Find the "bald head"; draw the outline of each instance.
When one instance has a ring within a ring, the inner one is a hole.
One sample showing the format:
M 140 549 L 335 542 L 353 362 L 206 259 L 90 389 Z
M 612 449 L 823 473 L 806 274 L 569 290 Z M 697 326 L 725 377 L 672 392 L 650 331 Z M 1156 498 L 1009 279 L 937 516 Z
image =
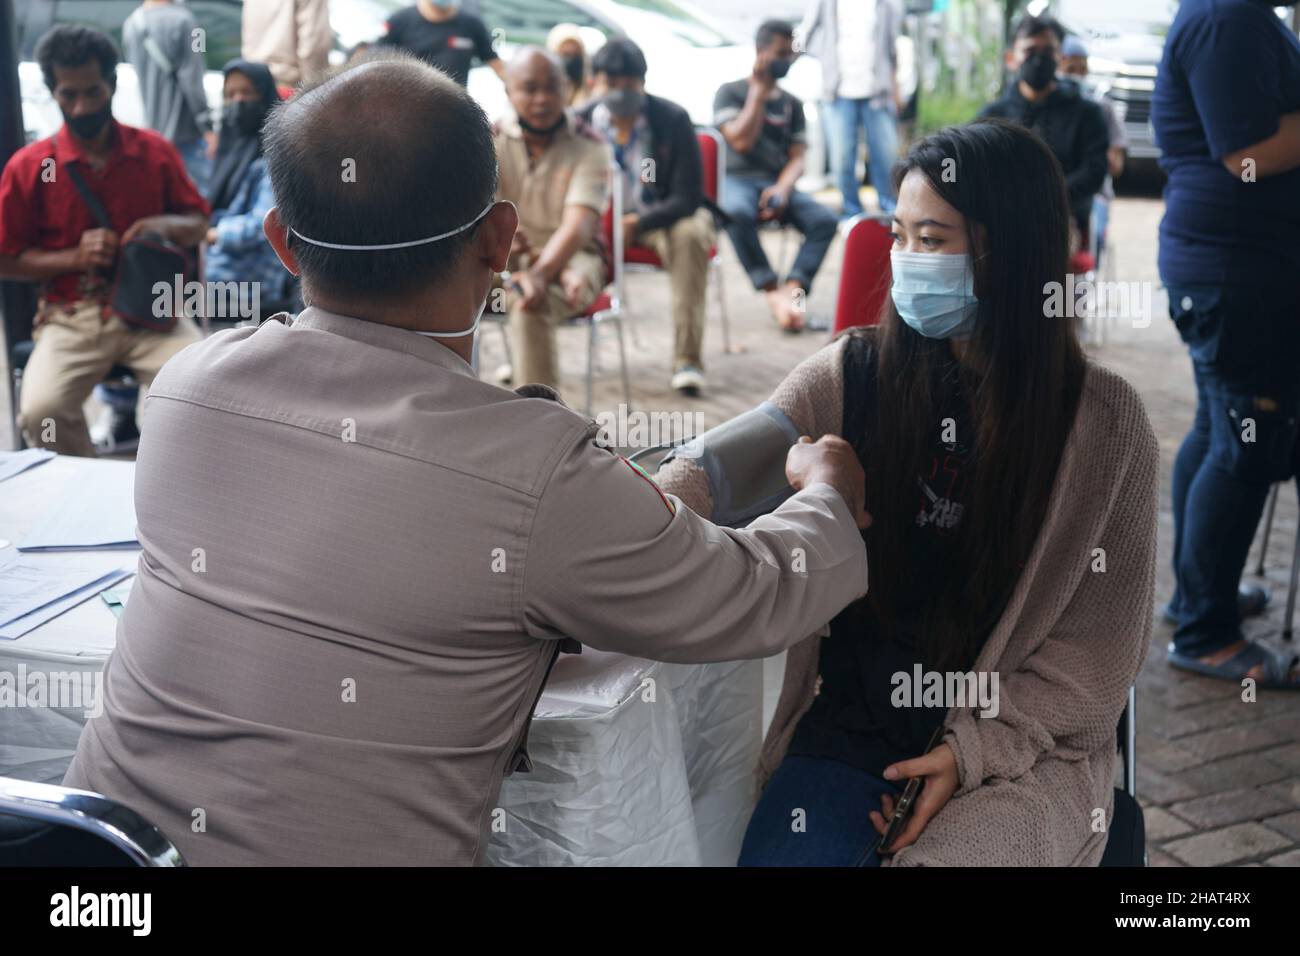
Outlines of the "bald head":
M 300 236 L 335 244 L 370 245 L 407 242 L 451 230 L 474 218 L 493 198 L 496 187 L 496 162 L 490 127 L 482 110 L 461 86 L 441 72 L 404 53 L 370 54 L 309 86 L 273 113 L 265 131 L 265 153 L 281 222 L 300 235 L 289 238 L 307 287 L 339 295 L 392 295 L 436 279 L 452 266 L 472 230 L 442 241 L 396 250 L 337 250 L 306 243 Z
M 515 54 L 506 68 L 506 91 L 511 104 L 526 132 L 552 130 L 562 119 L 568 91 L 563 65 L 556 55 L 538 46 L 523 46 Z
M 564 73 L 562 61 L 555 53 L 537 45 L 524 45 L 517 49 L 506 67 L 506 82 L 510 83 L 513 78 L 521 79 L 528 78 L 535 80 L 545 79 L 548 73 L 558 79 L 563 77 Z

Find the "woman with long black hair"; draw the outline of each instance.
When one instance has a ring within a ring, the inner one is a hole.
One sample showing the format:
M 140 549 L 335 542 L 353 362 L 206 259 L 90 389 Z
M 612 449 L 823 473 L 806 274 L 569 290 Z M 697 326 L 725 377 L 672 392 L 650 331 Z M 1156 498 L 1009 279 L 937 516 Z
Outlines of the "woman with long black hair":
M 1068 256 L 1069 214 L 1061 166 L 1037 136 L 996 120 L 941 131 L 916 144 L 896 167 L 892 290 L 879 326 L 846 334 L 795 368 L 763 408 L 790 436 L 840 434 L 856 448 L 867 475 L 869 594 L 789 652 L 781 697 L 764 745 L 759 777 L 765 786 L 746 833 L 741 865 L 1095 865 L 1103 853 L 1112 807 L 1117 723 L 1149 643 L 1153 607 L 1158 451 L 1142 402 L 1127 382 L 1084 359 L 1071 319 L 1061 316 Z M 659 482 L 704 515 L 715 516 L 717 468 L 680 458 L 660 469 Z M 904 783 L 918 777 L 923 784 L 908 822 L 878 851 Z

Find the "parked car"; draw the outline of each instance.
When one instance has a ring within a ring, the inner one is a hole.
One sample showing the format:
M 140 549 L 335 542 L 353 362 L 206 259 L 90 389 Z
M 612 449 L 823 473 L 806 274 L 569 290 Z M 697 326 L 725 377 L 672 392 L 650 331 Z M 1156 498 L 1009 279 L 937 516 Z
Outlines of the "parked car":
M 1113 104 L 1117 117 L 1124 125 L 1128 143 L 1128 164 L 1137 169 L 1153 169 L 1160 154 L 1150 121 L 1150 107 L 1158 67 L 1162 57 L 1165 36 L 1176 12 L 1177 0 L 1060 0 L 1054 7 L 1056 15 L 1070 32 L 1078 35 L 1088 47 L 1090 76 L 1104 96 Z

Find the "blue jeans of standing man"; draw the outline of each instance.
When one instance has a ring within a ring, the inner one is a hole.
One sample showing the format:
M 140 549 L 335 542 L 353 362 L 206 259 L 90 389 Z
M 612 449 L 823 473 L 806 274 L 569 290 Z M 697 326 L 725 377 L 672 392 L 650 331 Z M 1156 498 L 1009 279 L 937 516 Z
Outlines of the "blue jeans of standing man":
M 1105 247 L 1109 216 L 1109 199 L 1099 194 L 1093 197 L 1091 229 L 1093 244 L 1096 251 L 1095 269 L 1100 273 L 1102 257 L 1105 253 Z
M 888 97 L 882 98 L 881 105 L 873 106 L 871 100 L 838 97 L 828 104 L 828 129 L 834 174 L 843 198 L 842 217 L 847 218 L 864 213 L 859 196 L 860 181 L 857 176 L 856 165 L 860 139 L 859 131 L 864 130 L 869 154 L 868 167 L 872 184 L 877 192 L 882 213 L 891 214 L 897 204 L 890 175 L 898 150 L 897 116 L 895 106 Z
M 738 866 L 823 866 L 868 867 L 879 866 L 882 859 L 873 851 L 879 836 L 868 815 L 870 810 L 882 810 L 881 795 L 897 796 L 901 791 L 896 785 L 837 760 L 801 755 L 787 755 L 766 786 L 746 830 Z
M 1252 286 L 1169 286 L 1170 313 L 1190 351 L 1197 388 L 1195 420 L 1176 457 L 1173 470 L 1172 503 L 1175 532 L 1173 559 L 1176 587 L 1171 606 L 1179 621 L 1173 640 L 1179 653 L 1203 658 L 1242 639 L 1236 589 L 1271 485 L 1293 473 L 1300 415 L 1300 290 L 1268 290 Z
M 759 198 L 763 190 L 775 183 L 775 177 L 736 174 L 725 177 L 721 207 L 730 220 L 726 228 L 737 254 L 755 289 L 771 288 L 778 280 L 759 239 L 758 228 Z M 787 277 L 808 290 L 836 232 L 836 219 L 833 213 L 809 196 L 793 189 L 783 218 L 797 228 L 805 238 Z
M 206 196 L 211 174 L 212 162 L 207 155 L 207 141 L 200 136 L 193 141 L 183 144 L 177 144 L 177 149 L 188 173 L 198 190 Z

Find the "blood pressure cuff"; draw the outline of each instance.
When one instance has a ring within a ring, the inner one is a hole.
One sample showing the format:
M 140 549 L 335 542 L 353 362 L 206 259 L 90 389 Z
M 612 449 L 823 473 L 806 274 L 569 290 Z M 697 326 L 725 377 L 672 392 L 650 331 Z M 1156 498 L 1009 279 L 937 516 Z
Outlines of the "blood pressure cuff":
M 712 522 L 729 527 L 740 527 L 757 517 L 773 510 L 794 493 L 785 476 L 785 463 L 790 446 L 797 442 L 800 433 L 788 417 L 769 401 L 705 432 L 673 451 L 663 462 L 678 458 L 694 461 L 707 476 L 713 503 Z

